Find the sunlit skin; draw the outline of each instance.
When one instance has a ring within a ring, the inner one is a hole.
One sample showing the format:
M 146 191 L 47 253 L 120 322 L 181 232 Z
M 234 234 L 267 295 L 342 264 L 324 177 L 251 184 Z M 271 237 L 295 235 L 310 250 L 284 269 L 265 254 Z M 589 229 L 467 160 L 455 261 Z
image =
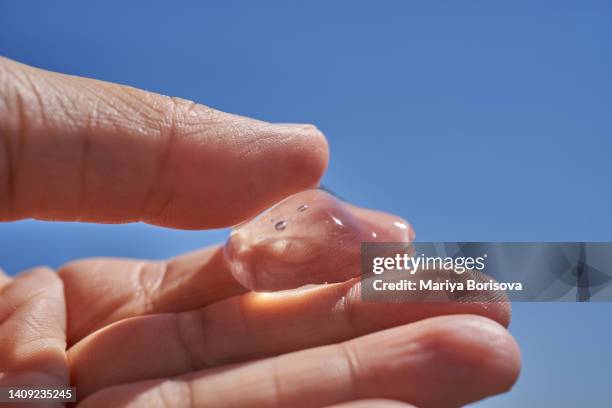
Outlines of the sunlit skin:
M 329 161 L 326 139 L 314 126 L 273 124 L 216 111 L 184 100 L 153 94 L 119 85 L 43 71 L 0 58 L 0 221 L 10 221 L 27 218 L 100 222 L 143 222 L 175 228 L 202 229 L 232 226 L 254 217 L 290 195 L 269 214 L 288 222 L 284 229 L 261 218 L 244 226 L 228 242 L 163 262 L 105 258 L 73 261 L 55 271 L 39 267 L 12 278 L 0 272 L 0 386 L 76 385 L 81 407 L 239 406 L 244 407 L 456 407 L 508 390 L 516 380 L 520 364 L 518 347 L 506 329 L 511 315 L 506 302 L 365 303 L 360 298 L 359 269 L 336 269 L 323 241 L 341 248 L 340 237 L 355 243 L 374 233 L 377 239 L 412 240 L 415 233 L 406 221 L 386 213 L 358 208 L 314 190 Z M 248 261 L 248 278 L 238 273 L 230 258 L 239 238 L 243 258 Z M 341 214 L 342 234 L 334 235 L 323 214 Z M 290 249 L 266 245 L 284 235 L 297 237 Z M 292 269 L 285 263 L 287 254 L 304 265 Z M 306 202 L 310 206 L 296 218 L 285 220 Z M 349 264 L 355 261 L 354 253 L 346 251 Z M 321 284 L 305 289 L 294 289 L 310 283 Z

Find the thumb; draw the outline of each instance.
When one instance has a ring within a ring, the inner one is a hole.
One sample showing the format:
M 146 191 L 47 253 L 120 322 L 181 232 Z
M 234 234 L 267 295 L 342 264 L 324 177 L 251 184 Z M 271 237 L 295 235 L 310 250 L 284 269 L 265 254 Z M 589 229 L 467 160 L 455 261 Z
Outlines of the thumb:
M 221 112 L 185 100 L 154 94 L 124 86 L 44 71 L 0 58 L 0 221 L 28 218 L 109 222 L 139 221 L 180 228 L 211 228 L 231 225 L 250 217 L 284 197 L 317 184 L 327 164 L 328 152 L 325 137 L 315 128 L 308 125 L 272 124 Z

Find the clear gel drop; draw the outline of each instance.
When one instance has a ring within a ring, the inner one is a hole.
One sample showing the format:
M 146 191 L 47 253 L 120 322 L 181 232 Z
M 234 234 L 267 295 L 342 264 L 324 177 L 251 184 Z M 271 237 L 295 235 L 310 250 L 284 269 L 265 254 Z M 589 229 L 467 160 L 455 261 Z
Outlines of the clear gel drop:
M 315 189 L 301 192 L 287 198 L 250 221 L 235 227 L 232 231 L 225 247 L 226 260 L 233 275 L 244 286 L 257 291 L 273 291 L 293 288 L 315 283 L 340 282 L 359 275 L 361 242 L 398 242 L 411 240 L 410 230 L 404 221 L 390 215 L 357 208 L 343 202 L 326 191 Z

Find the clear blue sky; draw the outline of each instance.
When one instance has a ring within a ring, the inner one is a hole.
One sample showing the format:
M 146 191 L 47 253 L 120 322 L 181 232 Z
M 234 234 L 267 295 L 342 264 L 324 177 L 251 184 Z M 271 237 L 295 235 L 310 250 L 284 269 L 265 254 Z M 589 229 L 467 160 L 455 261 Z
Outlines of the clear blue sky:
M 42 68 L 123 83 L 204 103 L 220 109 L 272 121 L 313 122 L 328 135 L 333 157 L 324 182 L 340 195 L 356 203 L 398 213 L 413 222 L 420 240 L 533 241 L 612 241 L 612 159 L 612 3 L 605 1 L 279 1 L 153 2 L 148 1 L 0 2 L 0 54 Z M 524 371 L 514 391 L 483 402 L 480 407 L 557 406 L 609 407 L 612 363 L 612 304 L 516 304 L 512 329 L 524 351 Z M 12 273 L 35 264 L 57 266 L 74 257 L 109 255 L 155 258 L 170 256 L 221 240 L 227 232 L 178 232 L 140 225 L 108 226 L 55 224 L 27 221 L 0 225 L 0 264 Z

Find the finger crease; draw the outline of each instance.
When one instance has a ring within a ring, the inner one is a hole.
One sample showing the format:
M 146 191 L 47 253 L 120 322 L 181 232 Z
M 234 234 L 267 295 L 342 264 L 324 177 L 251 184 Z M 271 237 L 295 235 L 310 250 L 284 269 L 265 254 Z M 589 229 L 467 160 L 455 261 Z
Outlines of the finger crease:
M 174 316 L 176 338 L 180 348 L 183 352 L 188 365 L 191 371 L 196 371 L 200 369 L 205 365 L 204 362 L 200 356 L 194 349 L 188 335 L 185 334 L 186 326 L 183 317 L 188 315 L 182 313 L 176 313 Z M 186 323 L 190 323 L 192 319 L 191 319 Z
M 359 397 L 360 391 L 360 387 L 358 386 L 359 370 L 359 365 L 358 360 L 354 353 L 350 348 L 349 343 L 341 343 L 337 345 L 341 352 L 345 357 L 347 364 L 348 371 L 349 377 L 349 388 L 347 394 L 348 395 Z
M 168 207 L 175 197 L 176 183 L 171 183 L 169 191 L 165 199 L 161 201 L 161 205 L 156 210 L 152 211 L 149 208 L 151 203 L 156 201 L 152 199 L 163 177 L 168 171 L 168 165 L 170 156 L 178 134 L 178 127 L 177 123 L 178 113 L 178 102 L 176 98 L 170 98 L 169 126 L 162 126 L 160 130 L 160 135 L 163 140 L 163 149 L 162 153 L 159 157 L 156 172 L 152 180 L 144 200 L 142 213 L 146 214 L 147 218 L 154 218 L 161 219 L 164 215 Z

